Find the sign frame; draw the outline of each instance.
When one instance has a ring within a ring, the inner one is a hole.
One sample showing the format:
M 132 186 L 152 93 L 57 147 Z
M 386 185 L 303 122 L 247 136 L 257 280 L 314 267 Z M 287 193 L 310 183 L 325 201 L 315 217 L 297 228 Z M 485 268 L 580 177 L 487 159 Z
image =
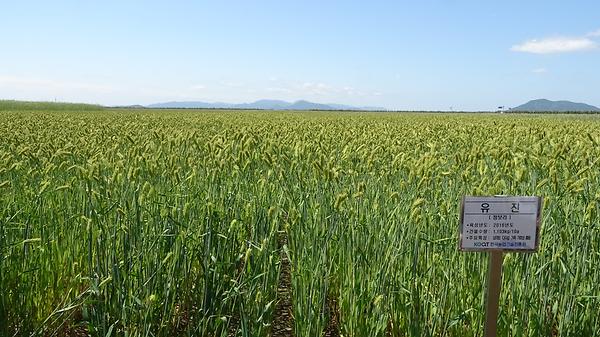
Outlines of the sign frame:
M 458 226 L 459 237 L 458 244 L 458 250 L 462 252 L 494 252 L 492 251 L 503 252 L 533 253 L 538 252 L 540 243 L 540 232 L 542 219 L 543 197 L 537 196 L 510 196 L 504 195 L 482 196 L 476 196 L 466 195 L 462 197 L 460 211 L 460 226 Z M 494 247 L 490 248 L 486 247 L 463 248 L 463 235 L 465 228 L 464 218 L 465 208 L 465 201 L 469 198 L 478 198 L 493 199 L 497 198 L 498 201 L 507 200 L 507 201 L 522 198 L 535 198 L 537 199 L 535 239 L 534 248 L 529 249 L 505 247 Z

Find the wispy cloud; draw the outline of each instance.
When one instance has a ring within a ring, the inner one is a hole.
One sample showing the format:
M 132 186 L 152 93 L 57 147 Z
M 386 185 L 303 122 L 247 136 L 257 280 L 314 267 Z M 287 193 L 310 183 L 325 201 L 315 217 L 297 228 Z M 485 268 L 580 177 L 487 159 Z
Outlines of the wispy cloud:
M 549 71 L 545 68 L 536 68 L 531 71 L 534 73 L 539 74 L 543 74 L 548 72 Z
M 573 38 L 561 37 L 553 37 L 555 38 L 536 39 L 530 40 L 520 44 L 511 47 L 511 51 L 539 54 L 563 53 L 585 51 L 594 49 L 597 47 L 597 43 L 588 37 L 577 37 Z
M 35 89 L 58 90 L 77 90 L 110 93 L 116 89 L 112 86 L 89 83 L 58 81 L 45 79 L 11 76 L 0 76 L 0 86 L 7 86 L 19 89 Z
M 335 86 L 324 83 L 316 82 L 305 82 L 300 85 L 293 87 L 292 91 L 302 94 L 314 95 L 321 96 L 353 96 L 357 97 L 358 96 L 362 97 L 369 96 L 380 96 L 383 94 L 379 92 L 371 92 L 360 90 L 350 86 Z
M 591 32 L 586 35 L 588 37 L 600 37 L 600 29 L 597 30 L 592 32 Z
M 206 86 L 205 85 L 197 84 L 199 85 L 194 85 L 189 88 L 189 89 L 193 91 L 197 91 L 206 89 Z
M 107 84 L 66 80 L 0 74 L 0 91 L 5 97 L 23 100 L 52 100 L 57 99 L 63 101 L 97 103 L 110 105 L 151 103 L 160 100 L 173 98 L 183 94 L 190 98 L 195 97 L 195 93 L 188 88 L 181 88 L 177 90 L 167 89 L 150 85 L 132 87 L 123 83 L 115 84 Z
M 288 88 L 280 87 L 269 87 L 265 89 L 267 92 L 280 93 L 292 93 L 292 90 Z
M 337 90 L 331 86 L 324 83 L 323 83 L 306 82 L 301 85 L 301 89 L 306 92 L 311 94 L 318 95 L 326 95 L 331 94 L 336 92 Z
M 246 84 L 242 82 L 226 81 L 220 81 L 219 84 L 226 87 L 231 87 L 235 88 L 244 87 L 245 85 Z
M 567 37 L 562 36 L 554 37 L 549 37 L 541 39 L 534 39 L 526 41 L 520 44 L 514 45 L 511 48 L 512 51 L 539 54 L 563 53 L 587 51 L 595 49 L 599 46 L 597 38 L 600 38 L 600 29 L 581 36 Z

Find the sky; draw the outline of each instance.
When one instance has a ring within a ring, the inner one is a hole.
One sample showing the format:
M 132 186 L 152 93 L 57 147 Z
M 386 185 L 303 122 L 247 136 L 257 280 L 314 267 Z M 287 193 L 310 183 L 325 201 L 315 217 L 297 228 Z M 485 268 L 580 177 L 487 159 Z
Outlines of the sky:
M 513 107 L 532 99 L 570 100 L 600 106 L 600 1 L 507 0 L 339 1 L 332 0 L 274 1 L 131 1 L 34 1 L 2 1 L 0 8 L 0 99 L 83 102 L 107 105 L 148 104 L 169 101 L 193 101 L 242 103 L 260 99 L 305 100 L 322 103 L 336 103 L 401 110 L 494 110 L 499 106 Z

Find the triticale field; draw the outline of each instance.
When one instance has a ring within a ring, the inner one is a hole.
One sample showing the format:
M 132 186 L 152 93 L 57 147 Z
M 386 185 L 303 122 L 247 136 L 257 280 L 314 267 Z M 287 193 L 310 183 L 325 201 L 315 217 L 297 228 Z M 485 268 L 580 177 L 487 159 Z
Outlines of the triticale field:
M 464 195 L 536 195 L 544 198 L 540 248 L 537 253 L 505 254 L 498 326 L 500 336 L 600 336 L 600 116 L 317 112 L 276 112 L 205 110 L 9 110 L 0 111 L 0 336 L 125 336 L 129 337 L 212 336 L 483 336 L 487 254 L 458 252 L 459 203 Z

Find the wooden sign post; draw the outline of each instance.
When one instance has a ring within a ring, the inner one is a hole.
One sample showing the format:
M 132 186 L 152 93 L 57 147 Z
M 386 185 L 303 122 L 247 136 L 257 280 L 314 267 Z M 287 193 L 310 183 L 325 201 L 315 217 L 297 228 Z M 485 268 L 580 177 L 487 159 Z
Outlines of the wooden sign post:
M 489 265 L 487 285 L 486 310 L 486 314 L 484 330 L 484 336 L 489 337 L 495 337 L 497 334 L 497 320 L 499 308 L 499 301 L 502 278 L 502 273 L 503 251 L 491 251 L 489 254 Z
M 460 251 L 483 251 L 489 253 L 489 260 L 486 301 L 486 315 L 484 331 L 484 337 L 497 337 L 497 320 L 499 309 L 499 302 L 502 279 L 502 265 L 504 252 L 536 252 L 539 246 L 539 236 L 542 201 L 542 197 L 512 197 L 504 196 L 478 197 L 466 196 L 462 199 L 459 247 Z

